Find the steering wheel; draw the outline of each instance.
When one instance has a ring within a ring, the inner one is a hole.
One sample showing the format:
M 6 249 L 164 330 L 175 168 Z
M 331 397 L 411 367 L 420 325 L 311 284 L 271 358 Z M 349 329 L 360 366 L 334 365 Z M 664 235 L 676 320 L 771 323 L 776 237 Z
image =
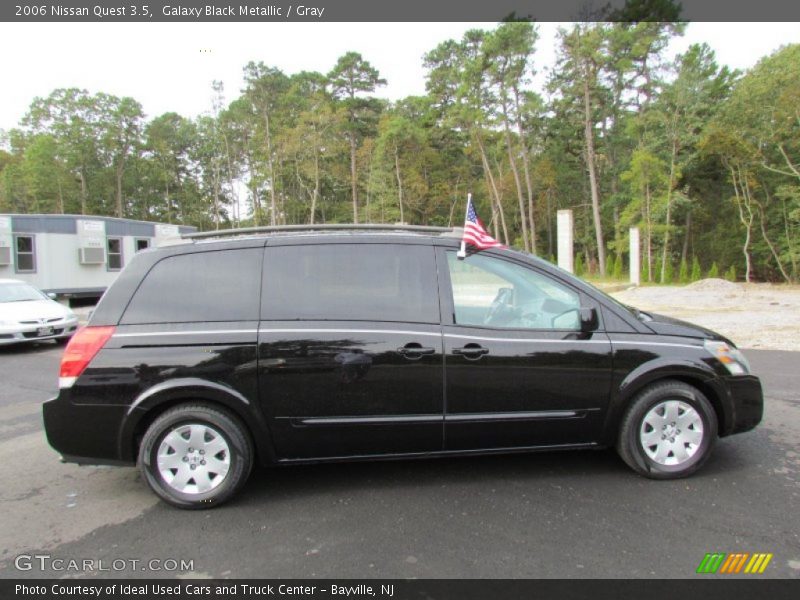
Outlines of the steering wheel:
M 483 323 L 484 325 L 503 324 L 516 317 L 516 312 L 511 304 L 511 300 L 513 295 L 513 290 L 510 288 L 500 288 L 496 296 L 492 302 L 485 316 Z

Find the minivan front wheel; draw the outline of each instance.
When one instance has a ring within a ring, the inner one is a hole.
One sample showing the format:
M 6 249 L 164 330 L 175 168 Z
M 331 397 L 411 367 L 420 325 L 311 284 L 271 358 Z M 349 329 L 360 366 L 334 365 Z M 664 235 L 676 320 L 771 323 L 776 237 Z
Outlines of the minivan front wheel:
M 650 385 L 640 392 L 631 403 L 622 421 L 617 446 L 618 453 L 631 468 L 645 476 L 657 479 L 670 479 L 688 476 L 700 468 L 709 456 L 717 437 L 717 420 L 715 412 L 707 398 L 696 388 L 680 381 L 666 380 Z
M 211 508 L 227 500 L 243 486 L 251 469 L 253 452 L 247 433 L 236 418 L 221 410 L 200 404 L 186 404 L 171 409 L 158 417 L 148 428 L 141 442 L 138 465 L 142 475 L 152 490 L 165 501 L 180 508 L 191 509 Z

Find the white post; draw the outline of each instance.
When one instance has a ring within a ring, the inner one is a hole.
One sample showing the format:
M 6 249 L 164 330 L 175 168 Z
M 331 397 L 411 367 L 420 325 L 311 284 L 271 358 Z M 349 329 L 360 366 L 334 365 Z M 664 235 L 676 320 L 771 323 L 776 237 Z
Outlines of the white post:
M 462 236 L 462 239 L 459 251 L 457 253 L 457 258 L 462 260 L 466 258 L 466 245 L 464 240 Z M 469 212 L 469 207 L 471 203 L 471 193 L 468 193 L 466 209 L 465 210 L 465 214 L 464 227 L 466 224 Z
M 574 273 L 573 234 L 573 214 L 572 210 L 557 210 L 557 256 L 558 266 L 571 273 Z
M 638 227 L 631 227 L 629 231 L 630 242 L 629 251 L 630 283 L 634 285 L 640 285 L 640 274 L 641 270 L 640 261 L 640 233 Z

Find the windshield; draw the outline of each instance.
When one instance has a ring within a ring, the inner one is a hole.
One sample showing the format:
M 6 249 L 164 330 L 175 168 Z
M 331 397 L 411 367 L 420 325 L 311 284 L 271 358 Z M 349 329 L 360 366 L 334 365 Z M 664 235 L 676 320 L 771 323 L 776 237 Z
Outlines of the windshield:
M 46 299 L 43 293 L 28 284 L 22 283 L 0 283 L 0 303 L 30 301 L 36 301 Z

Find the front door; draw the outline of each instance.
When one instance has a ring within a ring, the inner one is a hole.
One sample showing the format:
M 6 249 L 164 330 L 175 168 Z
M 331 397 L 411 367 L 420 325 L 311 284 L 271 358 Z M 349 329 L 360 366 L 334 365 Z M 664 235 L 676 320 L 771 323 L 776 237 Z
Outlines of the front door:
M 432 246 L 367 243 L 337 243 L 306 245 L 281 245 L 272 239 L 265 253 L 259 345 L 259 375 L 260 397 L 278 456 L 283 459 L 302 459 L 441 452 L 443 428 L 443 353 L 434 252 Z
M 478 253 L 460 261 L 454 251 L 441 249 L 440 262 L 447 265 L 442 282 L 446 390 L 445 445 L 446 450 L 491 449 L 590 444 L 598 439 L 609 395 L 611 379 L 611 346 L 606 334 L 600 331 L 585 333 L 580 331 L 579 309 L 590 304 L 590 299 L 564 281 L 500 254 Z

